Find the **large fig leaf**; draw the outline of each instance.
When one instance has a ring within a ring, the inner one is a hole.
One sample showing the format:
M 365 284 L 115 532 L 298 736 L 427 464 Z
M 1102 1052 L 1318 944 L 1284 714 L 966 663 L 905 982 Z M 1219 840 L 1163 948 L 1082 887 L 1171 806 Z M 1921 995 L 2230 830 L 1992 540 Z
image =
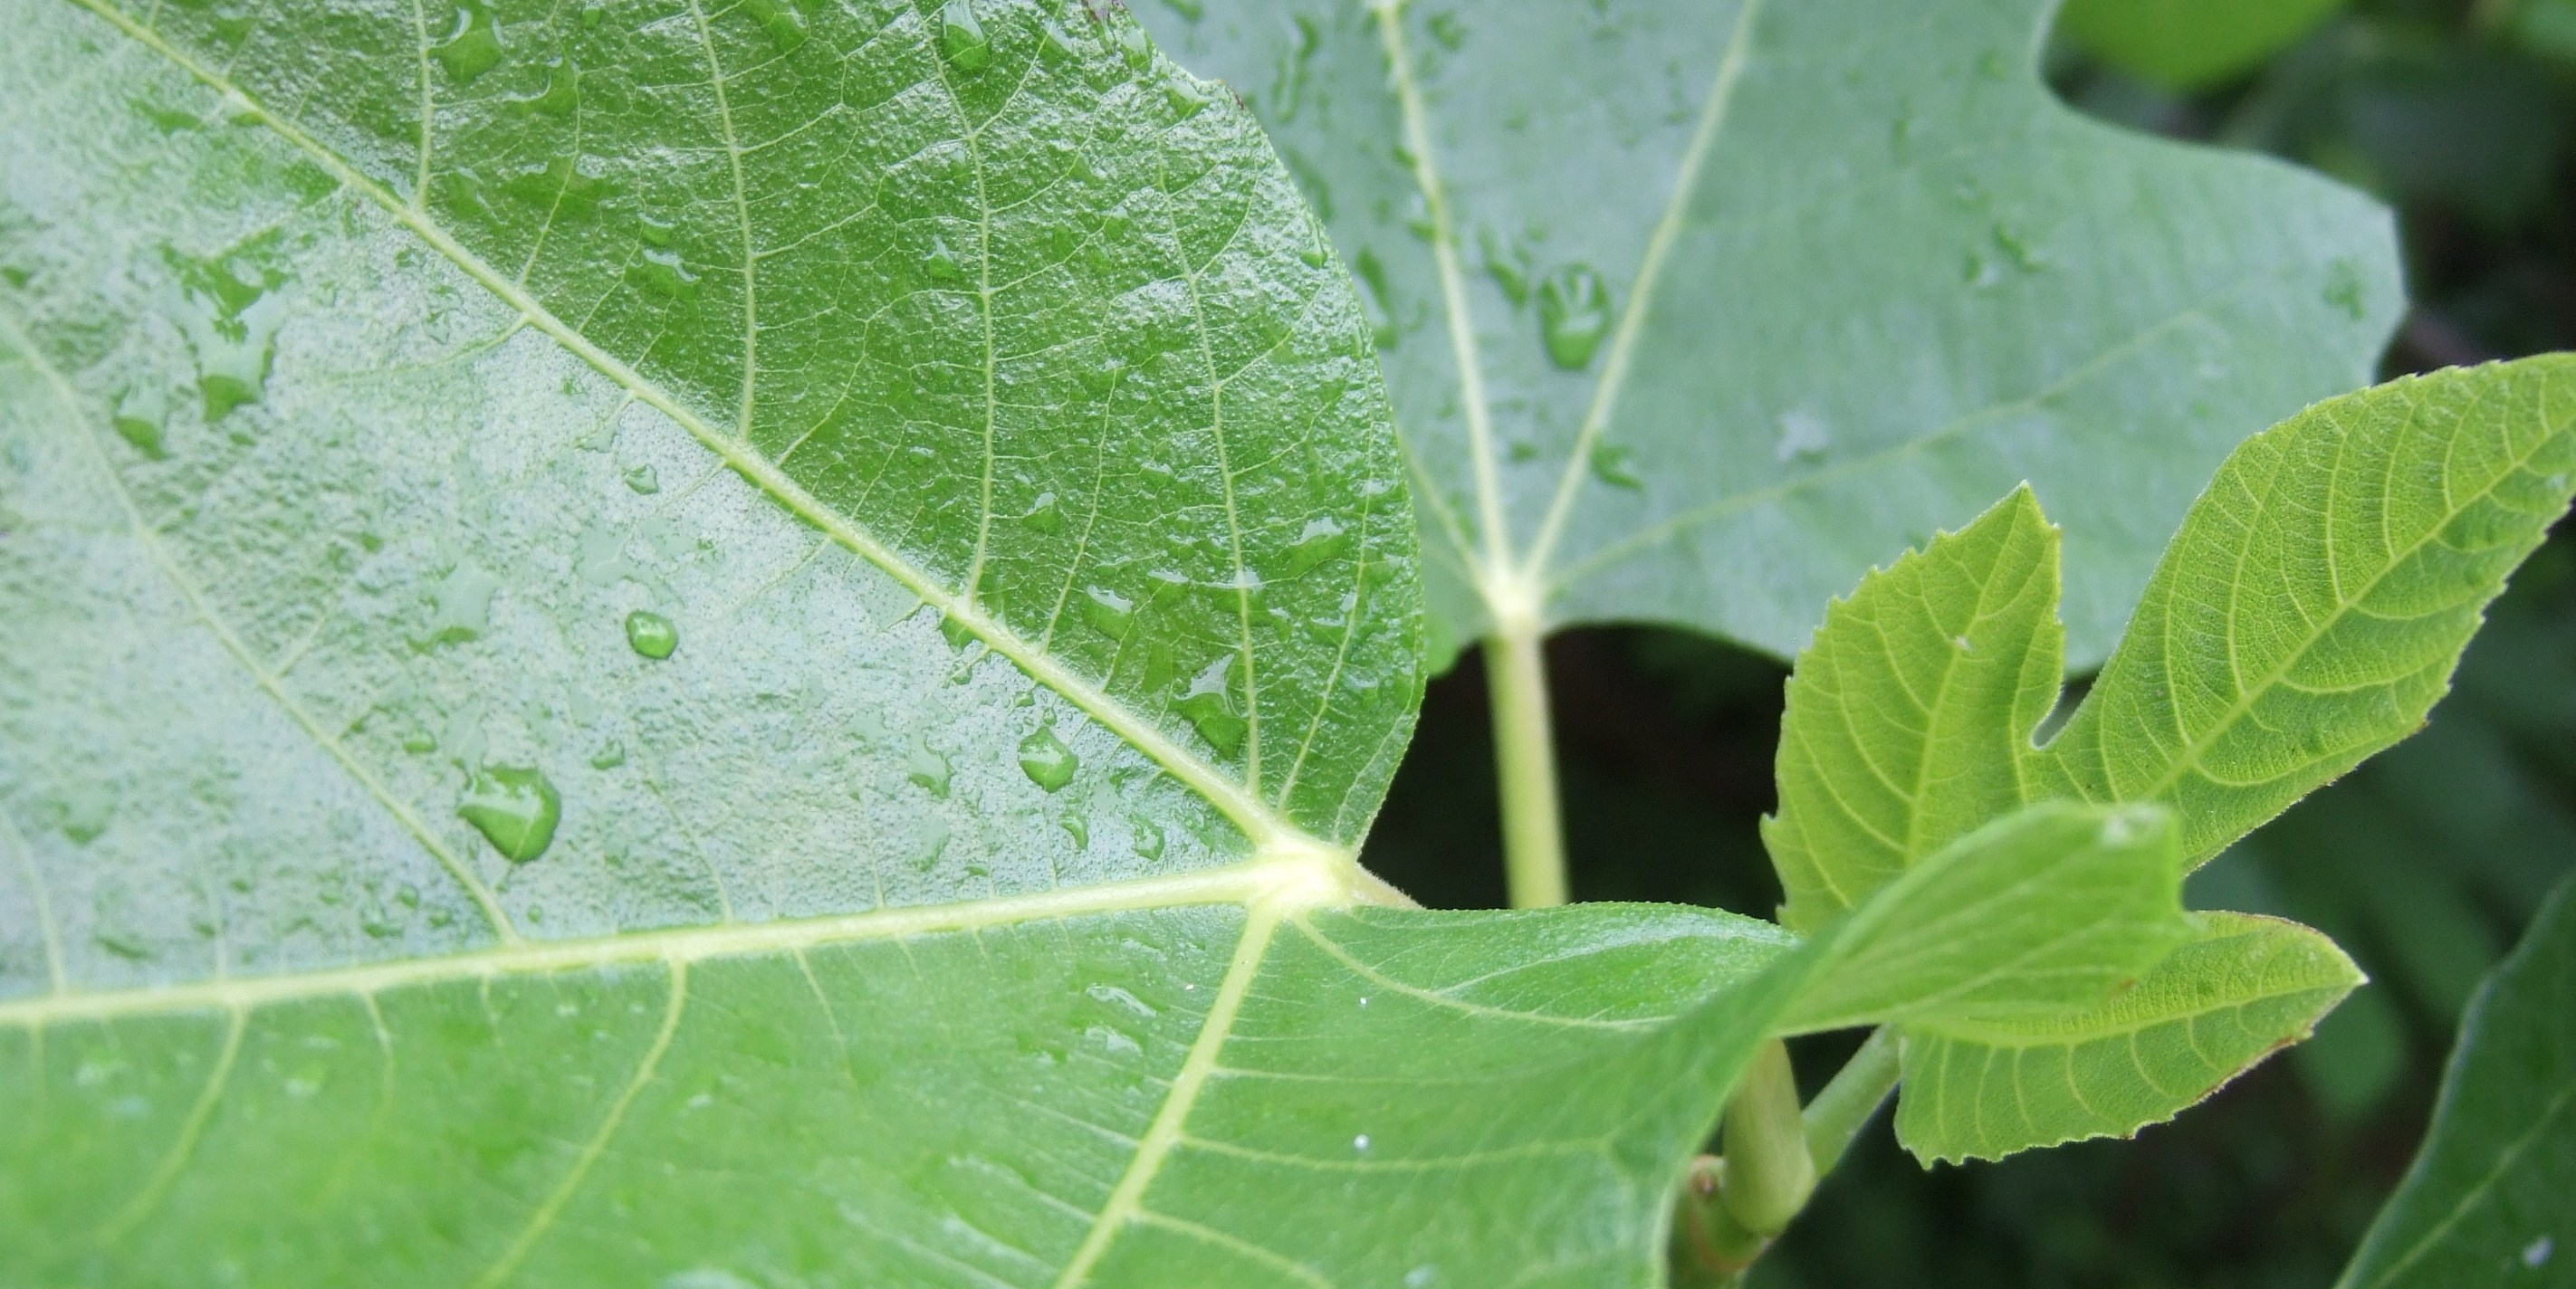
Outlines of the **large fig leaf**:
M 2239 447 L 2183 523 L 2118 651 L 2062 731 L 2041 744 L 2039 729 L 2057 698 L 2061 631 L 2054 617 L 2059 538 L 2027 489 L 1865 580 L 1851 599 L 1834 605 L 1791 679 L 1779 757 L 1781 806 L 1764 833 L 1787 894 L 1782 919 L 1793 928 L 1822 926 L 1946 842 L 2034 800 L 2161 801 L 2178 813 L 2185 857 L 2195 866 L 2300 797 L 2420 727 L 2490 602 L 2576 493 L 2576 359 L 2556 356 L 2405 380 L 2317 405 Z M 2265 919 L 2211 917 L 2199 937 L 2101 1010 L 2016 1023 L 1910 1028 L 1899 1133 L 1926 1157 L 1985 1156 L 2162 1121 L 2307 1029 L 2361 979 L 2348 958 L 2314 930 Z
M 1250 119 L 1155 55 L 1130 20 L 1075 4 L 487 6 L 444 11 L 9 0 L 0 90 L 0 1106 L 0 1283 L 60 1285 L 1009 1285 L 1652 1284 L 1671 1193 L 1750 1050 L 1813 996 L 1842 1024 L 1948 1011 L 1887 968 L 1931 921 L 1969 928 L 1924 982 L 2011 982 L 2079 876 L 2174 836 L 2170 818 L 2086 807 L 1963 841 L 1803 948 L 1769 925 L 1716 913 L 1616 907 L 1498 916 L 1413 911 L 1349 858 L 1404 741 L 1420 685 L 1412 520 L 1357 301 Z M 2090 921 L 2100 953 L 2030 959 L 2095 985 L 2139 964 L 2123 919 L 2169 914 L 2171 882 Z
M 2399 1191 L 2381 1214 L 2339 1283 L 2340 1289 L 2483 1288 L 2487 1286 L 2564 1286 L 2576 1280 L 2576 1206 L 2567 1201 L 2576 1190 L 2576 1029 L 2567 1019 L 2576 1009 L 2576 879 L 2564 880 L 2511 956 L 2483 983 L 2464 1020 L 2426 1140 Z
M 2403 304 L 2387 216 L 2364 198 L 2273 162 L 2144 139 L 2079 118 L 2052 99 L 2033 71 L 2047 0 L 1689 0 L 1607 5 L 1545 0 L 1195 0 L 1139 6 L 1185 64 L 1223 78 L 1253 105 L 1362 283 L 1417 482 L 1436 657 L 1479 636 L 1498 613 L 1567 622 L 1651 620 L 1695 626 L 1786 656 L 1804 644 L 1827 602 L 1887 555 L 1967 520 L 2024 479 L 2055 512 L 2086 517 L 2068 536 L 2065 617 L 2072 662 L 2086 668 L 2105 656 L 2173 525 L 2239 440 L 2315 399 L 2363 384 Z

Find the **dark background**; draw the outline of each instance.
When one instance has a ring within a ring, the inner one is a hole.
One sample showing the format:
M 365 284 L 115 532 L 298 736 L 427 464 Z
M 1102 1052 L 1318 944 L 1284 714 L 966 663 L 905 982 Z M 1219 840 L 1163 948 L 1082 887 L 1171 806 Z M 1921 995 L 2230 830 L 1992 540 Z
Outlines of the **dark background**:
M 2097 1141 L 1925 1173 L 1875 1126 L 1753 1278 L 1757 1286 L 2328 1286 L 2413 1154 L 2463 1005 L 2576 851 L 2576 529 L 2564 524 L 2500 602 L 2427 730 L 2312 798 L 2193 877 L 2192 905 L 2290 915 L 2332 933 L 2374 978 L 2303 1044 L 2135 1142 Z M 2360 0 L 2281 55 L 2210 90 L 2181 94 L 2123 75 L 2061 41 L 2049 56 L 2052 81 L 2077 108 L 2143 129 L 2281 155 L 2369 190 L 2398 209 L 2414 311 L 2383 363 L 2383 376 L 2576 346 L 2576 0 Z M 1549 645 L 1574 892 L 1578 899 L 1690 901 L 1769 916 L 1779 896 L 1755 824 L 1774 802 L 1771 771 L 1786 665 L 1679 631 L 1624 628 L 1568 631 Z M 1429 690 L 1418 735 L 1368 845 L 1368 865 L 1434 908 L 1504 903 L 1484 676 L 1473 653 Z M 1855 1039 L 1827 1036 L 1796 1051 L 1810 1090 L 1830 1074 Z

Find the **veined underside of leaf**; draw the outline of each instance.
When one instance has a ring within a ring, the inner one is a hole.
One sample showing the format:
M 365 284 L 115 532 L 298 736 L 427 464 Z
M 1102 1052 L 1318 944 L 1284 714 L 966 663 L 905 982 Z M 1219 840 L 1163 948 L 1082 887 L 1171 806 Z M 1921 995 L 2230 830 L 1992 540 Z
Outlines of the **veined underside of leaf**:
M 1436 662 L 1486 631 L 1496 614 L 1535 613 L 1545 625 L 1644 619 L 1699 627 L 1786 657 L 1803 645 L 1827 601 L 1898 551 L 1965 522 L 2025 479 L 2069 526 L 2064 616 L 2077 668 L 2104 658 L 2172 528 L 2230 447 L 2310 401 L 2363 384 L 2403 305 L 2388 217 L 2365 198 L 2274 162 L 2143 138 L 2081 119 L 2051 98 L 2033 71 L 2050 4 L 2040 0 L 1722 0 L 1603 5 L 1537 0 L 1239 3 L 1142 6 L 1182 61 L 1245 94 L 1360 278 L 1417 484 Z
M 0 1281 L 55 1284 L 1029 1285 L 1648 1282 L 1671 1183 L 1770 1011 L 1709 996 L 1780 954 L 1785 936 L 1728 916 L 1629 908 L 1524 920 L 1404 912 L 1348 858 L 1404 743 L 1420 684 L 1412 522 L 1360 312 L 1283 171 L 1232 103 L 1156 59 L 1133 23 L 1074 5 L 119 6 L 11 0 L 0 64 L 0 1031 Z
M 1763 830 L 1787 895 L 1781 920 L 1798 929 L 1826 925 L 1958 835 L 2039 800 L 2157 801 L 2176 811 L 2185 857 L 2196 867 L 2303 795 L 2420 728 L 2507 575 L 2538 545 L 2576 491 L 2576 360 L 2558 355 L 2402 380 L 2319 404 L 2245 443 L 2224 465 L 2169 547 L 2118 650 L 2062 730 L 2042 744 L 2038 729 L 2058 698 L 2062 632 L 2054 617 L 2059 535 L 2027 488 L 1871 577 L 1830 611 L 1791 680 L 1779 759 L 1781 808 Z M 2081 1136 L 2122 1134 L 2169 1117 L 2308 1028 L 2362 979 L 2352 962 L 2319 932 L 2276 920 L 2211 914 L 2194 938 L 2107 1005 L 2029 1021 L 1909 1026 L 1900 1135 L 1926 1159 L 1995 1155 Z

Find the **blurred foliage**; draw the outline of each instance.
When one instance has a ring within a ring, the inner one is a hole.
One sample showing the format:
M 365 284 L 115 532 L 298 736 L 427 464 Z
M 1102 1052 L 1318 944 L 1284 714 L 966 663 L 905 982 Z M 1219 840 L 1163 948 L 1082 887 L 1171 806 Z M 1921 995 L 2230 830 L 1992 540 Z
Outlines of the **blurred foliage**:
M 2127 74 L 2166 87 L 2185 90 L 2204 87 L 2254 68 L 2299 38 L 2344 4 L 2346 0 L 2068 0 L 2058 19 L 2058 32 L 2086 53 Z
M 2093 1142 L 1926 1174 L 1874 1129 L 1754 1278 L 1770 1288 L 1895 1285 L 2325 1287 L 2403 1171 L 2424 1123 L 2462 1004 L 2576 855 L 2576 529 L 2565 527 L 2517 578 L 2424 732 L 2302 804 L 2194 877 L 2193 904 L 2290 915 L 2332 932 L 2374 977 L 2304 1045 L 2136 1142 Z M 2398 207 L 2416 308 L 2388 359 L 2388 374 L 2576 346 L 2576 0 L 2360 0 L 2269 61 L 2207 91 L 2182 95 L 2095 60 L 2063 39 L 2050 55 L 2054 82 L 2079 109 L 2149 131 L 2269 152 L 2337 175 Z M 1549 646 L 1577 897 L 1690 901 L 1769 915 L 1780 894 L 1754 829 L 1771 800 L 1783 665 L 1682 633 L 1621 628 L 1566 633 Z M 1370 865 L 1432 906 L 1494 906 L 1504 901 L 1483 681 L 1472 654 L 1430 690 L 1420 732 L 1369 845 Z M 1799 1049 L 1802 1075 L 1820 1083 L 1855 1039 L 1842 1036 Z

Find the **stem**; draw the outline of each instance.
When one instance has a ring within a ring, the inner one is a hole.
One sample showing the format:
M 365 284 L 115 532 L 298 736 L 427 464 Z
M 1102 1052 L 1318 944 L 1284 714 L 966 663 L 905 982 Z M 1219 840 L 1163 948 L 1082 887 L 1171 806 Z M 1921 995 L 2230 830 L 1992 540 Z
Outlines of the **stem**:
M 1535 614 L 1500 620 L 1484 645 L 1491 700 L 1510 903 L 1517 908 L 1551 907 L 1567 903 L 1568 893 L 1541 627 Z
M 1784 1042 L 1774 1037 L 1765 1041 L 1757 1050 L 1725 1112 L 1723 1142 L 1725 1166 L 1717 1197 L 1746 1230 L 1763 1237 L 1776 1236 L 1787 1227 L 1814 1191 L 1818 1172 L 1807 1145 L 1793 1069 Z
M 1804 1140 L 1817 1173 L 1829 1173 L 1897 1086 L 1901 1072 L 1901 1046 L 1893 1026 L 1883 1026 L 1874 1031 L 1807 1108 L 1804 1114 Z

